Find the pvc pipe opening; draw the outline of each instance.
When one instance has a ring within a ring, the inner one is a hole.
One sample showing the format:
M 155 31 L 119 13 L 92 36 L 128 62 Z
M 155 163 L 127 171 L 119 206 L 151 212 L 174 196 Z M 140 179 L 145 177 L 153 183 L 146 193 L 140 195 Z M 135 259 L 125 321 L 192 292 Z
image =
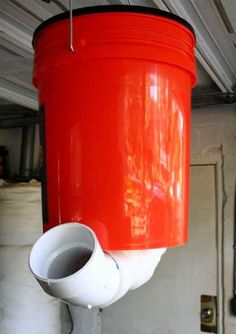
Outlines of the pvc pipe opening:
M 70 226 L 62 226 L 58 229 L 53 229 L 44 234 L 33 247 L 30 257 L 30 267 L 32 271 L 39 279 L 48 280 L 53 280 L 62 279 L 72 275 L 84 268 L 91 258 L 95 247 L 95 237 L 92 231 L 84 225 L 79 224 L 69 223 Z

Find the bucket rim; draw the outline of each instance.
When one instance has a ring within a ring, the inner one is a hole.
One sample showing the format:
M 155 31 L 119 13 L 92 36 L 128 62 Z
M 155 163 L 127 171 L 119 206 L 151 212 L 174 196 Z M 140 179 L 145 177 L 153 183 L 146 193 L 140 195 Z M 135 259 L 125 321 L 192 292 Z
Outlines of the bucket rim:
M 193 35 L 193 36 L 196 41 L 196 36 L 193 28 L 191 24 L 184 19 L 172 13 L 161 10 L 157 8 L 147 7 L 143 6 L 119 5 L 101 5 L 99 6 L 94 6 L 78 8 L 73 10 L 73 17 L 91 14 L 115 13 L 132 13 L 147 14 L 161 17 L 169 19 L 175 21 L 179 23 L 189 30 Z M 62 20 L 69 19 L 71 14 L 67 11 L 56 15 L 46 20 L 39 25 L 34 32 L 33 36 L 32 45 L 35 49 L 36 38 L 40 32 L 52 24 Z

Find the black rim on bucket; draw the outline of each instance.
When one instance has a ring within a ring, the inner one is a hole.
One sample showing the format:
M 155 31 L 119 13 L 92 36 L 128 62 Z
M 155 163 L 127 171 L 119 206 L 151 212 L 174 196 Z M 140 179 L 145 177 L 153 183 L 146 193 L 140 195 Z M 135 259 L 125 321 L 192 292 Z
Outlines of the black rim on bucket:
M 177 22 L 181 24 L 190 30 L 193 34 L 194 38 L 196 38 L 194 30 L 192 26 L 186 21 L 182 18 L 174 14 L 154 8 L 148 7 L 139 6 L 121 5 L 104 5 L 102 6 L 96 6 L 80 8 L 73 10 L 73 17 L 82 15 L 102 13 L 112 13 L 116 12 L 125 13 L 136 13 L 153 15 L 162 17 L 170 19 Z M 34 32 L 32 44 L 35 48 L 35 40 L 39 32 L 41 31 L 50 25 L 54 23 L 65 19 L 69 19 L 70 15 L 69 10 L 65 12 L 57 15 L 50 18 L 39 25 Z

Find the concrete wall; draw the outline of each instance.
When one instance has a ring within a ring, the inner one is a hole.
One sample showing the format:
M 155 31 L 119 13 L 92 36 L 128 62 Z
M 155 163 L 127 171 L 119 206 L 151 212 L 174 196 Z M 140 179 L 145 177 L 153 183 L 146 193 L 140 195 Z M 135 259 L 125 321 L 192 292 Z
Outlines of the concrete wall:
M 9 155 L 8 160 L 9 169 L 10 177 L 14 175 L 19 173 L 21 147 L 22 129 L 20 128 L 15 128 L 11 129 L 0 129 L 0 145 L 2 145 L 6 146 Z M 39 155 L 39 130 L 37 125 L 36 129 L 35 138 L 35 145 L 34 164 L 34 168 L 37 168 Z
M 234 334 L 236 331 L 236 316 L 231 315 L 229 307 L 233 292 L 233 250 L 234 240 L 233 236 L 234 232 L 234 221 L 235 217 L 234 212 L 235 192 L 236 170 L 236 105 L 225 105 L 202 109 L 197 109 L 192 112 L 192 159 L 198 159 L 198 157 L 214 154 L 213 152 L 219 150 L 222 160 L 222 166 L 223 190 L 223 201 L 218 203 L 222 207 L 223 229 L 223 267 L 224 271 L 223 275 L 224 291 L 224 314 L 223 314 L 225 326 L 224 334 Z

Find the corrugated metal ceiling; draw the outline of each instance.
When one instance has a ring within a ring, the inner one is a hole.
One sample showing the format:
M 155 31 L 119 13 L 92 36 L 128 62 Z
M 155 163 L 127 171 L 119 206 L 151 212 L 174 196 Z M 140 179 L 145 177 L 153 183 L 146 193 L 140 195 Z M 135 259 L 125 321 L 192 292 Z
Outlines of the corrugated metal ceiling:
M 97 5 L 111 4 L 123 4 L 140 5 L 153 7 L 157 7 L 163 10 L 170 11 L 181 16 L 190 22 L 195 29 L 197 38 L 197 47 L 196 54 L 198 61 L 198 71 L 199 81 L 197 86 L 194 91 L 194 97 L 197 98 L 221 93 L 227 96 L 233 97 L 235 93 L 236 75 L 236 1 L 229 0 L 132 0 L 73 0 L 73 8 Z M 69 0 L 52 0 L 48 2 L 40 0 L 2 0 L 0 3 L 0 97 L 1 101 L 6 100 L 32 109 L 37 110 L 37 94 L 31 83 L 33 50 L 31 44 L 33 32 L 38 25 L 45 20 L 63 11 L 68 10 L 69 4 Z

